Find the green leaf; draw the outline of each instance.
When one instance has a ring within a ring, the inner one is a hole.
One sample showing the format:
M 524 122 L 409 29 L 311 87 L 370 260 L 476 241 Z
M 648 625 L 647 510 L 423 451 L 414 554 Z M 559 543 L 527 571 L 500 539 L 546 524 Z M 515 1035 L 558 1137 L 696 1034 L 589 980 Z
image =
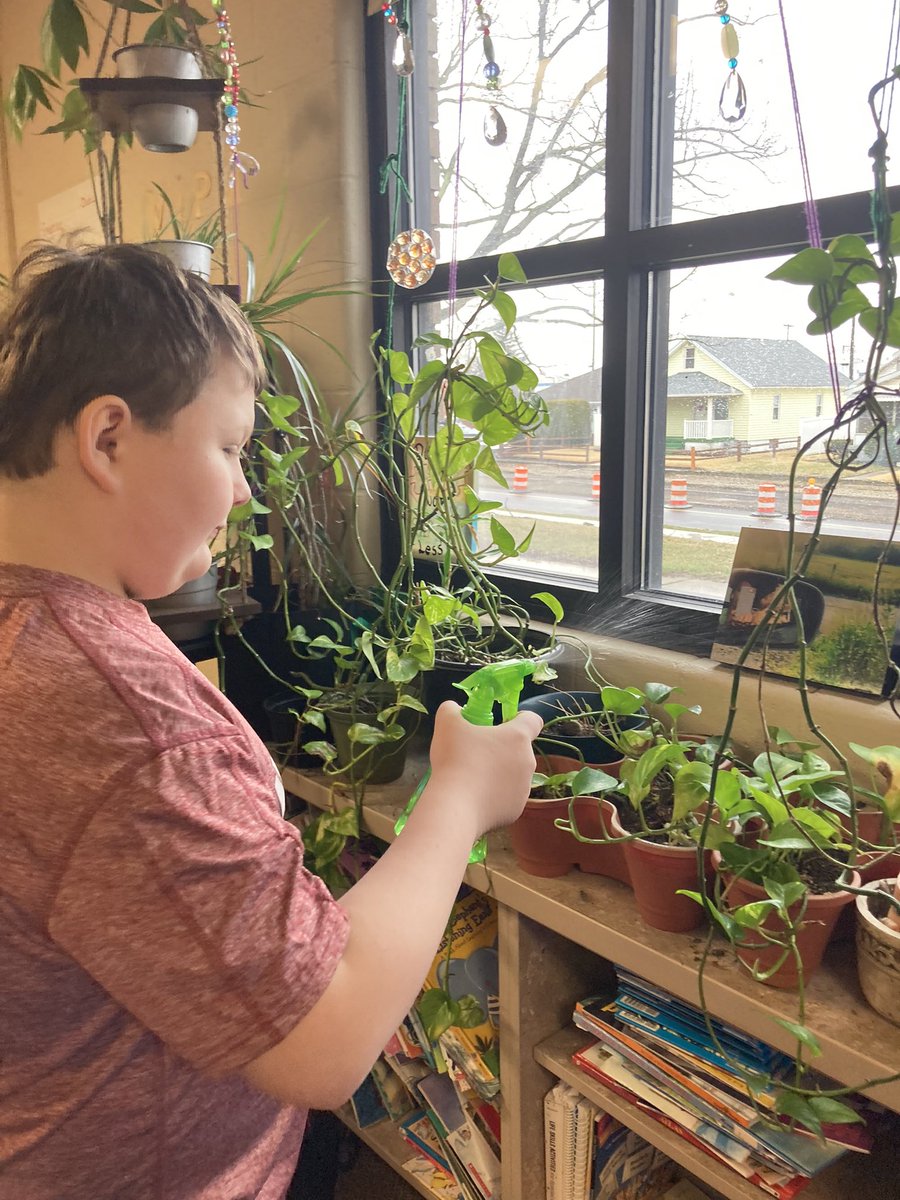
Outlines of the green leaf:
M 673 822 L 681 821 L 691 812 L 709 799 L 709 784 L 711 769 L 708 764 L 694 761 L 687 763 L 676 772 L 674 780 Z
M 776 1101 L 776 1111 L 791 1118 L 821 1137 L 822 1133 L 821 1122 L 815 1110 L 805 1097 L 787 1091 L 783 1091 L 778 1094 Z
M 664 703 L 674 691 L 680 689 L 664 684 L 655 682 L 651 682 L 644 685 L 644 691 L 649 701 L 654 704 L 660 705 Z
M 143 14 L 151 14 L 159 12 L 159 4 L 155 5 L 147 3 L 143 0 L 106 0 L 107 3 L 111 5 L 115 3 L 118 8 L 134 13 Z
M 415 347 L 430 345 L 435 345 L 448 348 L 452 347 L 453 343 L 451 339 L 435 332 L 428 332 L 415 338 L 412 344 Z
M 831 1097 L 823 1096 L 810 1096 L 808 1103 L 823 1124 L 838 1124 L 865 1123 L 863 1117 L 853 1108 Z
M 500 255 L 498 262 L 498 273 L 500 277 L 513 282 L 522 283 L 527 283 L 527 278 L 521 265 L 517 257 L 511 253 L 505 253 Z
M 475 1028 L 484 1023 L 486 1019 L 486 1015 L 474 996 L 469 993 L 460 997 L 458 1004 L 458 1009 L 454 1025 L 459 1028 Z
M 87 32 L 83 16 L 75 0 L 52 0 L 49 19 L 51 34 L 57 45 L 60 55 L 70 69 L 76 71 L 81 51 L 88 52 L 89 48 Z
M 776 910 L 777 906 L 773 900 L 760 900 L 736 907 L 731 912 L 732 919 L 740 926 L 744 928 L 758 928 L 772 911 Z
M 624 689 L 611 686 L 604 686 L 600 691 L 602 707 L 618 717 L 635 715 L 641 708 L 643 703 L 643 695 L 635 688 Z
M 440 379 L 444 377 L 446 372 L 446 365 L 441 360 L 431 360 L 423 365 L 416 375 L 409 394 L 412 401 L 418 401 L 437 386 Z
M 492 304 L 500 316 L 508 333 L 511 330 L 517 318 L 517 309 L 514 300 L 508 294 L 501 291 L 497 291 L 492 300 Z
M 768 279 L 803 285 L 817 284 L 829 281 L 834 274 L 834 261 L 825 249 L 810 247 L 801 251 L 766 276 Z
M 575 773 L 571 783 L 571 795 L 578 796 L 602 793 L 607 791 L 614 790 L 620 785 L 618 780 L 601 769 L 590 767 L 585 767 Z
M 822 1052 L 820 1044 L 817 1038 L 807 1027 L 783 1018 L 775 1017 L 775 1021 L 789 1032 L 795 1038 L 807 1048 L 814 1057 L 819 1057 Z
M 501 487 L 508 488 L 509 484 L 500 467 L 490 447 L 483 446 L 473 463 L 474 469 L 485 474 Z
M 238 534 L 240 538 L 249 542 L 255 551 L 271 550 L 274 544 L 272 536 L 268 534 L 257 535 L 242 531 Z
M 558 600 L 552 593 L 546 592 L 539 592 L 531 595 L 531 599 L 539 601 L 549 608 L 554 618 L 555 623 L 562 621 L 564 617 L 564 611 L 562 606 Z
M 433 988 L 424 991 L 415 1005 L 424 1028 L 430 1040 L 435 1041 L 455 1023 L 459 1011 L 458 1006 L 444 989 Z
M 502 554 L 506 557 L 515 557 L 517 552 L 515 540 L 512 534 L 495 517 L 491 517 L 490 522 L 491 535 L 494 542 Z
M 48 73 L 57 79 L 60 73 L 61 59 L 59 47 L 53 35 L 50 22 L 52 7 L 48 7 L 45 11 L 41 24 L 40 37 L 43 63 Z
M 408 357 L 403 351 L 387 350 L 390 377 L 396 383 L 404 386 L 412 384 L 414 380 Z
M 900 302 L 895 301 L 889 314 L 884 335 L 885 342 L 890 346 L 895 348 L 900 347 Z M 869 311 L 860 311 L 859 322 L 860 326 L 873 338 L 880 338 L 883 315 L 879 309 L 869 308 Z
M 877 282 L 879 276 L 877 267 L 871 251 L 864 239 L 856 235 L 843 235 L 833 240 L 827 248 L 843 278 L 852 283 Z

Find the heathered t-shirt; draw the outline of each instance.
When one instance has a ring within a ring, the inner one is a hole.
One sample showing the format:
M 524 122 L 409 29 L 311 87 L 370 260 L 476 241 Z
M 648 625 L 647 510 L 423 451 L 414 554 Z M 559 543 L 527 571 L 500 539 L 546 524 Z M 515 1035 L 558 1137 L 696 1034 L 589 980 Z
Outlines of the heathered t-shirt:
M 257 737 L 232 706 L 151 622 L 144 607 L 69 576 L 14 566 L 0 566 L 0 1200 L 281 1200 L 292 1173 L 307 1115 L 252 1090 L 234 1071 L 280 1042 L 320 997 L 332 977 L 348 935 L 346 914 L 302 865 L 302 842 L 280 813 L 273 762 Z

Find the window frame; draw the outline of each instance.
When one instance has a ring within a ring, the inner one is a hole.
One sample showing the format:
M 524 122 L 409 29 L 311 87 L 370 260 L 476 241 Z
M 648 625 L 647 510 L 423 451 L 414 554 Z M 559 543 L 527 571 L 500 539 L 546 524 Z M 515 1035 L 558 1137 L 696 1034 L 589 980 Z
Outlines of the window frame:
M 668 649 L 709 656 L 722 605 L 718 602 L 664 592 L 651 564 L 661 562 L 664 473 L 650 458 L 664 449 L 665 404 L 652 401 L 663 393 L 667 359 L 664 281 L 669 270 L 791 255 L 809 245 L 803 199 L 766 209 L 670 224 L 650 224 L 650 217 L 665 206 L 665 199 L 652 192 L 663 172 L 653 173 L 650 161 L 659 141 L 654 97 L 660 84 L 655 60 L 665 60 L 672 13 L 677 12 L 677 0 L 607 1 L 609 46 L 607 75 L 606 204 L 604 234 L 575 242 L 540 246 L 515 251 L 530 282 L 544 284 L 599 280 L 603 286 L 602 393 L 605 399 L 601 436 L 602 491 L 599 509 L 599 590 L 587 590 L 546 572 L 532 579 L 498 568 L 491 572 L 511 595 L 541 619 L 547 612 L 529 599 L 535 590 L 553 590 L 565 608 L 567 625 Z M 393 149 L 389 140 L 397 121 L 397 79 L 390 65 L 391 43 L 384 20 L 369 19 L 367 45 L 372 195 L 378 197 L 379 166 Z M 867 190 L 816 200 L 823 242 L 848 232 L 871 237 L 870 194 Z M 411 343 L 415 305 L 448 297 L 450 265 L 440 262 L 428 284 L 395 297 L 393 326 L 398 346 Z M 376 328 L 385 330 L 388 302 L 383 253 L 390 240 L 389 204 L 372 204 Z M 456 286 L 461 297 L 496 271 L 496 255 L 458 261 Z M 389 520 L 382 520 L 382 553 L 389 559 L 398 552 Z M 900 184 L 889 191 L 892 210 L 900 212 Z M 652 326 L 660 331 L 651 347 Z

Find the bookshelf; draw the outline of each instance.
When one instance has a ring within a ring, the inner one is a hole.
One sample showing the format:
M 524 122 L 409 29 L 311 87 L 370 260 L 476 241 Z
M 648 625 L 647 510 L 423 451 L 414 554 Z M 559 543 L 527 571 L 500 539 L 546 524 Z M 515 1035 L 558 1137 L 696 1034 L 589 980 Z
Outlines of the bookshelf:
M 573 1084 L 729 1200 L 760 1200 L 765 1194 L 626 1104 L 569 1062 L 569 1054 L 591 1039 L 570 1023 L 574 999 L 603 989 L 616 962 L 692 1003 L 698 1003 L 697 964 L 706 943 L 706 933 L 672 934 L 647 928 L 638 916 L 631 891 L 621 883 L 575 871 L 556 879 L 535 878 L 518 869 L 504 830 L 490 834 L 487 862 L 470 867 L 465 880 L 498 900 L 501 1012 L 500 1028 L 503 1138 L 503 1194 L 515 1200 L 544 1200 L 542 1097 L 557 1077 Z M 858 987 L 852 942 L 833 945 L 807 991 L 807 1023 L 818 1036 L 824 1053 L 815 1065 L 848 1086 L 900 1071 L 900 1031 L 868 1007 Z M 705 985 L 705 1003 L 711 1013 L 789 1052 L 793 1049 L 789 1035 L 773 1020 L 778 1016 L 795 1019 L 795 996 L 756 983 L 742 971 L 723 940 L 714 942 Z M 900 1137 L 893 1137 L 870 1156 L 850 1154 L 814 1180 L 801 1194 L 807 1200 L 845 1200 L 855 1194 L 886 1198 L 900 1173 Z M 394 823 L 427 765 L 422 751 L 411 755 L 404 776 L 394 783 L 367 789 L 362 819 L 370 834 L 391 842 Z M 284 783 L 288 792 L 317 808 L 340 807 L 350 799 L 318 773 L 284 769 Z M 871 1094 L 894 1113 L 900 1113 L 900 1082 L 872 1089 Z
M 415 1152 L 396 1130 L 393 1122 L 389 1118 L 361 1129 L 356 1123 L 351 1106 L 347 1104 L 336 1111 L 336 1115 L 350 1127 L 356 1135 L 380 1157 L 396 1170 L 408 1187 L 428 1200 L 434 1200 L 433 1194 L 413 1177 L 402 1170 L 402 1164 L 413 1156 Z

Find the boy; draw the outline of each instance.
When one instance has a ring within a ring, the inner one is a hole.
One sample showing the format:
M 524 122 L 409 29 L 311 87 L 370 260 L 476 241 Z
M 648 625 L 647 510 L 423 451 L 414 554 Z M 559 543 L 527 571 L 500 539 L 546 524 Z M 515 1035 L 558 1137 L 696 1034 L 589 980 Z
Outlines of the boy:
M 209 543 L 248 492 L 239 457 L 251 434 L 261 365 L 252 332 L 234 304 L 148 250 L 122 245 L 81 252 L 46 250 L 31 256 L 13 282 L 10 311 L 0 328 L 0 809 L 0 1199 L 9 1200 L 278 1200 L 288 1187 L 308 1107 L 330 1108 L 346 1100 L 364 1076 L 417 994 L 442 932 L 475 838 L 516 818 L 528 794 L 539 717 L 525 713 L 498 729 L 468 726 L 453 703 L 439 711 L 431 752 L 432 778 L 401 836 L 374 868 L 337 903 L 302 867 L 302 842 L 279 812 L 274 765 L 247 724 L 151 622 L 138 600 L 165 595 L 210 567 Z

